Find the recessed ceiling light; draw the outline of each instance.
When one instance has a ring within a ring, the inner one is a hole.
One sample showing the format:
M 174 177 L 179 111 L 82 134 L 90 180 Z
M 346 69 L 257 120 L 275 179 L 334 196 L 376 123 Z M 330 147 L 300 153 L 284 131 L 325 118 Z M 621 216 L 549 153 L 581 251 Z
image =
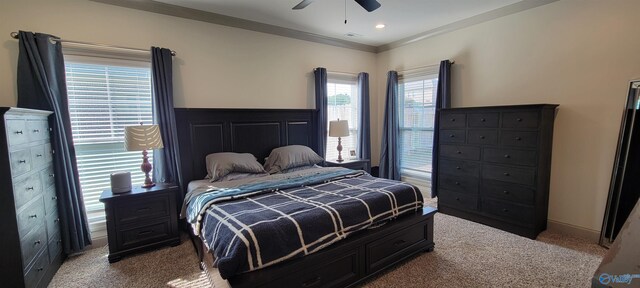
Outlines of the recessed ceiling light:
M 385 28 L 385 24 L 377 24 L 375 27 L 375 28 L 380 29 L 381 29 Z

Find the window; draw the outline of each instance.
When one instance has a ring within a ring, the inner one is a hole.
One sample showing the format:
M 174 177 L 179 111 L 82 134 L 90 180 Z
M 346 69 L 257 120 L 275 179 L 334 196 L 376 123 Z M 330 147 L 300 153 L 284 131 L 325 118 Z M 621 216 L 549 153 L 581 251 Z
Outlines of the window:
M 437 87 L 438 75 L 432 72 L 402 77 L 399 82 L 399 115 L 400 137 L 399 141 L 400 153 L 400 164 L 401 174 L 408 177 L 422 179 L 430 179 L 433 141 L 435 108 L 435 99 Z
M 150 63 L 126 60 L 114 60 L 94 57 L 66 56 L 65 61 L 66 76 L 72 133 L 76 153 L 80 184 L 84 199 L 84 203 L 93 239 L 106 235 L 104 207 L 99 198 L 102 191 L 110 187 L 110 174 L 117 171 L 131 171 L 133 185 L 141 185 L 144 181 L 144 175 L 140 170 L 142 156 L 140 151 L 127 152 L 124 147 L 124 127 L 141 123 L 152 124 L 151 76 Z M 149 151 L 150 162 L 154 154 Z
M 349 150 L 355 150 L 357 145 L 357 131 L 359 107 L 356 78 L 341 77 L 329 75 L 327 86 L 328 105 L 327 121 L 330 121 L 339 119 L 344 120 L 348 120 L 350 135 L 346 137 L 341 138 L 343 148 L 342 155 L 344 159 L 349 159 Z M 333 160 L 338 159 L 338 153 L 337 149 L 338 141 L 338 137 L 327 137 L 326 159 Z M 328 134 L 329 122 L 327 122 L 327 136 Z

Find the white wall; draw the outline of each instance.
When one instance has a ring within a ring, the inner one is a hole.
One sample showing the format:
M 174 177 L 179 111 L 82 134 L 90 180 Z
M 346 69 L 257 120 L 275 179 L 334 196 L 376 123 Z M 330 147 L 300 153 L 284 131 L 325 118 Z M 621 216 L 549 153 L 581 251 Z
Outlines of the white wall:
M 375 54 L 212 24 L 86 1 L 70 0 L 24 0 L 16 1 L 0 0 L 0 106 L 14 106 L 16 102 L 16 84 L 17 41 L 9 37 L 10 32 L 20 30 L 48 33 L 67 39 L 94 42 L 145 49 L 151 46 L 167 47 L 177 51 L 178 55 L 174 60 L 174 91 L 176 107 L 256 108 L 314 108 L 312 69 L 321 65 L 331 71 L 358 72 L 365 71 L 372 72 L 375 68 Z M 370 82 L 376 81 L 375 75 L 371 75 Z
M 606 202 L 622 111 L 630 79 L 640 79 L 640 2 L 631 0 L 593 1 L 562 0 L 557 2 L 428 39 L 409 45 L 378 54 L 377 67 L 378 115 L 381 120 L 384 108 L 385 74 L 388 70 L 399 70 L 437 63 L 443 59 L 455 59 L 452 71 L 452 97 L 454 107 L 539 103 L 554 103 L 560 105 L 555 125 L 549 211 L 548 219 L 596 231 L 600 230 Z M 374 142 L 372 146 L 378 148 L 380 143 Z

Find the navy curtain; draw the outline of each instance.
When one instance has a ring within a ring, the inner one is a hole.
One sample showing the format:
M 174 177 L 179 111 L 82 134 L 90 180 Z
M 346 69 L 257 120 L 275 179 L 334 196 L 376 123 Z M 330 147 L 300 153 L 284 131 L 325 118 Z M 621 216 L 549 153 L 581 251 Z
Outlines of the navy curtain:
M 58 199 L 58 210 L 60 221 L 64 252 L 70 254 L 82 251 L 86 246 L 92 244 L 79 181 L 68 106 L 64 61 L 60 43 L 56 41 L 52 42 L 49 39 L 56 38 L 51 35 L 19 31 L 19 51 L 17 73 L 18 107 L 53 111 L 54 112 L 49 118 L 50 126 L 53 130 L 51 141 L 54 154 L 54 163 L 55 183 Z
M 154 167 L 153 173 L 154 181 L 166 183 L 175 183 L 177 186 L 182 184 L 181 179 L 177 132 L 173 100 L 172 67 L 172 57 L 171 50 L 163 48 L 151 47 L 152 73 L 153 107 L 153 112 L 154 122 L 159 125 L 164 146 L 164 148 L 154 155 L 153 161 Z
M 400 180 L 400 159 L 398 141 L 399 134 L 398 101 L 398 75 L 396 71 L 389 71 L 387 85 L 385 110 L 382 135 L 382 140 L 379 169 L 380 177 L 395 180 Z
M 317 136 L 316 134 L 318 145 L 318 155 L 325 158 L 326 147 L 327 143 L 327 112 L 328 101 L 327 94 L 327 72 L 325 68 L 318 67 L 314 70 L 315 84 L 315 99 L 317 114 Z
M 436 175 L 438 175 L 438 161 L 439 127 L 439 119 L 440 109 L 451 107 L 451 62 L 448 60 L 443 60 L 440 64 L 438 79 L 437 92 L 435 104 L 435 113 L 434 126 L 432 160 L 431 195 L 432 198 L 437 196 L 438 187 L 438 183 Z
M 369 84 L 369 74 L 361 71 L 358 75 L 357 83 L 359 96 L 358 94 L 360 112 L 358 118 L 357 150 L 358 158 L 363 159 L 371 159 L 370 127 L 370 107 Z

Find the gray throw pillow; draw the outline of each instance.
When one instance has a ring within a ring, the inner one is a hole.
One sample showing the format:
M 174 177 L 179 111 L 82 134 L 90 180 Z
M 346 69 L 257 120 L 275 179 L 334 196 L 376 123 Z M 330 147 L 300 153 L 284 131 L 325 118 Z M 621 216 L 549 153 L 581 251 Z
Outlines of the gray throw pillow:
M 221 153 L 214 153 L 206 156 L 207 178 L 212 182 L 218 181 L 221 178 L 233 172 L 256 173 L 266 173 L 262 166 L 251 153 L 246 153 L 219 152 Z
M 272 174 L 280 172 L 284 170 L 302 166 L 307 166 L 321 163 L 325 160 L 318 155 L 311 149 L 308 147 L 300 145 L 291 145 L 273 149 L 270 154 L 263 168 L 269 173 Z

